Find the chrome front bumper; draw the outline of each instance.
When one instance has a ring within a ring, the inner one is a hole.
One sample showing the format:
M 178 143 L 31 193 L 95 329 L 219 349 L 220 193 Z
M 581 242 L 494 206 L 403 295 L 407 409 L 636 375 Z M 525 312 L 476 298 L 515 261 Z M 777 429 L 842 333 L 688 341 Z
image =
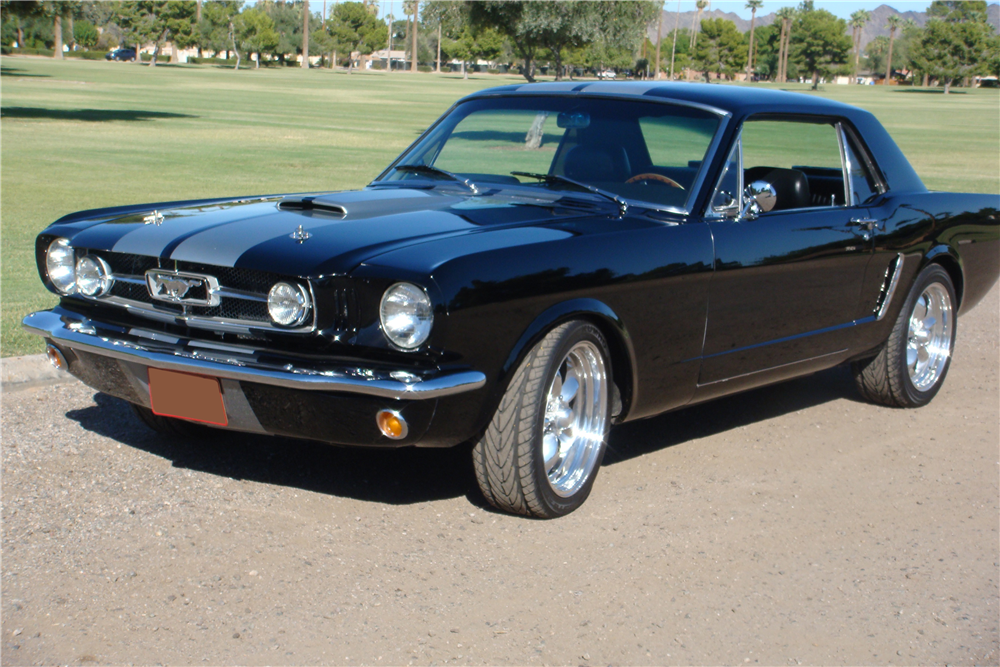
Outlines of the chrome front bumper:
M 374 397 L 411 400 L 433 399 L 475 390 L 485 385 L 486 377 L 482 372 L 468 370 L 415 373 L 404 370 L 388 370 L 322 363 L 307 366 L 300 363 L 277 364 L 263 361 L 262 357 L 271 355 L 245 348 L 180 337 L 136 327 L 122 327 L 97 322 L 61 307 L 33 313 L 24 318 L 22 325 L 28 332 L 42 336 L 62 349 L 77 350 L 146 366 L 293 389 L 327 392 L 343 392 Z

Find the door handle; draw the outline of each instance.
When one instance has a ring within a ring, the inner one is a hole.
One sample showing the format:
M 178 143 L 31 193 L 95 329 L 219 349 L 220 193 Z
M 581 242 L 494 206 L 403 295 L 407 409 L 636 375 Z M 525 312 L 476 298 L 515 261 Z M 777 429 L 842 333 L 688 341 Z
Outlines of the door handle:
M 879 221 L 874 219 L 862 218 L 850 218 L 850 225 L 859 227 L 869 232 L 874 231 Z

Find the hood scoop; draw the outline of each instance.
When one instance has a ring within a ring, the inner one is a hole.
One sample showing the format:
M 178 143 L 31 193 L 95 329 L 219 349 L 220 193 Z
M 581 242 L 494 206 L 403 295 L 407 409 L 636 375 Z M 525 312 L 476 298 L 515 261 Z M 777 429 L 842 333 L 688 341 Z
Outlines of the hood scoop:
M 322 215 L 339 218 L 344 218 L 347 214 L 347 209 L 340 205 L 326 202 L 314 196 L 290 196 L 282 199 L 278 204 L 279 209 L 285 211 L 311 211 Z

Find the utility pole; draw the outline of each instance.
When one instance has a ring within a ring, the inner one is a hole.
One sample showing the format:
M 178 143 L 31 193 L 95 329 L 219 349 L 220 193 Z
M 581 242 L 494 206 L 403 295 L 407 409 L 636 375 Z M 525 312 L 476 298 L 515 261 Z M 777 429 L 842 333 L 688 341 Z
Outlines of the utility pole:
M 670 74 L 670 80 L 673 80 L 676 48 L 677 35 L 679 30 L 680 8 L 680 0 L 678 0 L 678 4 L 676 14 L 671 57 Z

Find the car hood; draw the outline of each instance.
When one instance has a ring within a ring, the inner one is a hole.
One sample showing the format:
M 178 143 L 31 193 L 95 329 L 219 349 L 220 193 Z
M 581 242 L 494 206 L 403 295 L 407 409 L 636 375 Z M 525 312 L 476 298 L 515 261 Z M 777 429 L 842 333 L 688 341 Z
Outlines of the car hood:
M 305 277 L 345 274 L 368 258 L 434 239 L 565 220 L 584 215 L 604 214 L 600 205 L 563 200 L 558 192 L 523 193 L 512 190 L 474 196 L 454 188 L 423 189 L 382 187 L 347 192 L 156 204 L 90 211 L 62 218 L 45 233 L 69 237 L 73 247 L 150 256 L 211 265 L 254 269 Z

